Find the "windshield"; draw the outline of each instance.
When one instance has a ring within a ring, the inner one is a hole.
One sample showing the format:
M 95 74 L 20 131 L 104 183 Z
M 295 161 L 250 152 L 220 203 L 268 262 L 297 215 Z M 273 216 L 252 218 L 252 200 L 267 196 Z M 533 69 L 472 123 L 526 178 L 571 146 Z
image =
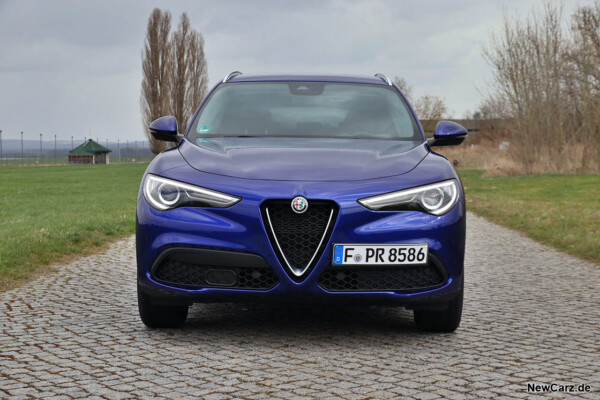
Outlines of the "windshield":
M 380 139 L 418 141 L 423 140 L 416 123 L 405 102 L 393 87 L 378 85 L 313 82 L 276 82 L 268 83 L 234 83 L 221 85 L 214 91 L 193 123 L 188 136 L 192 141 L 209 137 L 231 136 L 348 138 L 365 139 Z

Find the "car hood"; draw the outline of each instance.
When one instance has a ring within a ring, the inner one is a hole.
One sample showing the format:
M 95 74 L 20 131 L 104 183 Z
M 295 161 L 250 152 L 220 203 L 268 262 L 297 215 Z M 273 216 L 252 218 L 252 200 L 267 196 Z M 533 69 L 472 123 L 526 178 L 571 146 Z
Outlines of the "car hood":
M 190 166 L 203 172 L 248 179 L 303 181 L 343 181 L 371 179 L 403 174 L 413 169 L 429 152 L 424 144 L 410 141 L 351 139 L 303 138 L 221 137 L 197 139 L 197 146 L 186 139 L 179 145 L 179 151 Z

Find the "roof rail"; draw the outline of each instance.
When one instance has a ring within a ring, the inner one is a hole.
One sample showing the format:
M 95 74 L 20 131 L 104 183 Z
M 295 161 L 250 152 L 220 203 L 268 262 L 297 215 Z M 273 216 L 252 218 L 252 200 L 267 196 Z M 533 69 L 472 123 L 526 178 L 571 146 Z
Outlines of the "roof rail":
M 225 76 L 225 77 L 222 81 L 222 83 L 225 83 L 230 80 L 237 76 L 241 75 L 243 73 L 239 71 L 234 71 Z
M 391 86 L 392 84 L 392 83 L 389 78 L 385 75 L 381 73 L 376 73 L 374 76 L 383 80 L 386 84 Z

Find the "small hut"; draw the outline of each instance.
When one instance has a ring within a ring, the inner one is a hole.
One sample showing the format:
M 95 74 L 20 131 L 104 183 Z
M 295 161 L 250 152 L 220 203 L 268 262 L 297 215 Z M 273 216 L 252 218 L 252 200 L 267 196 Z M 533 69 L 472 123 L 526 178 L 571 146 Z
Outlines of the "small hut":
M 109 153 L 112 151 L 91 139 L 84 143 L 76 147 L 69 152 L 69 164 L 109 164 Z

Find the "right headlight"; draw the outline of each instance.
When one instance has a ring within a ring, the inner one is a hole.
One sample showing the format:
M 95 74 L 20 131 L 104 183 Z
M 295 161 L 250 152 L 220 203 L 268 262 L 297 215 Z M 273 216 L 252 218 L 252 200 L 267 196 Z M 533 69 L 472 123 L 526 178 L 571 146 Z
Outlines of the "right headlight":
M 377 211 L 416 210 L 426 212 L 435 215 L 442 215 L 448 212 L 458 202 L 458 189 L 455 179 L 393 192 L 357 200 L 359 203 L 370 210 Z
M 229 207 L 239 202 L 242 199 L 239 197 L 208 189 L 149 174 L 145 178 L 143 193 L 147 201 L 155 208 L 162 211 L 184 206 L 223 208 Z

